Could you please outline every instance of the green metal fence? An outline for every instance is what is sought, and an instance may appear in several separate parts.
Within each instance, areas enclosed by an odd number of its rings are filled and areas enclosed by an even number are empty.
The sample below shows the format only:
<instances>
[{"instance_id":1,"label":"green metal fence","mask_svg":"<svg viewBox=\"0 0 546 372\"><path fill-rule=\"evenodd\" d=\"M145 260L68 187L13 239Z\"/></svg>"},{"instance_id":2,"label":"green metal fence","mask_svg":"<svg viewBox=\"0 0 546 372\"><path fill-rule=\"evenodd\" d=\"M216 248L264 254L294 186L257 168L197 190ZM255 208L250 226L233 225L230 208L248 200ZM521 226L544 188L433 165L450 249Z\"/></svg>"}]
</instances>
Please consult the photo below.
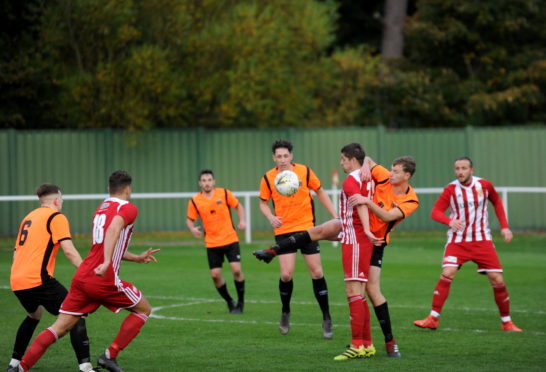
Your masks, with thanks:
<instances>
[{"instance_id":1,"label":"green metal fence","mask_svg":"<svg viewBox=\"0 0 546 372\"><path fill-rule=\"evenodd\" d=\"M245 129L225 130L206 130L202 129L154 131L135 134L111 130L97 131L22 131L8 130L0 131L0 195L31 195L37 185L46 182L59 184L65 194L105 193L109 173L116 169L127 169L134 177L133 193L197 191L197 173L204 167L214 169L218 185L238 191L258 190L261 175L274 165L271 158L271 144L275 139L286 138L293 142L295 161L307 164L315 171L326 189L331 188L331 171L339 168L339 151L342 146L351 142L360 142L374 159L388 166L394 158L403 155L413 155L417 161L417 171L411 183L416 187L443 187L453 179L452 163L456 157L468 155L473 158L477 175L490 180L497 186L546 186L546 127L482 128L389 131L383 127L367 128L256 130ZM140 210L137 231L173 231L185 229L184 223L187 200L140 200L136 203ZM518 194L509 196L510 224L514 229L546 229L546 194ZM36 201L0 202L0 235L14 235L20 221L29 210L36 206ZM90 218L98 202L93 200L71 201L65 202L64 211L70 219L73 232L88 233L91 225ZM420 210L398 227L402 229L434 229L442 227L429 219L430 210L437 195L422 195ZM252 202L253 230L269 231L269 226L259 211L257 199ZM317 208L317 218L319 222L328 218L320 204Z\"/></svg>"}]
</instances>

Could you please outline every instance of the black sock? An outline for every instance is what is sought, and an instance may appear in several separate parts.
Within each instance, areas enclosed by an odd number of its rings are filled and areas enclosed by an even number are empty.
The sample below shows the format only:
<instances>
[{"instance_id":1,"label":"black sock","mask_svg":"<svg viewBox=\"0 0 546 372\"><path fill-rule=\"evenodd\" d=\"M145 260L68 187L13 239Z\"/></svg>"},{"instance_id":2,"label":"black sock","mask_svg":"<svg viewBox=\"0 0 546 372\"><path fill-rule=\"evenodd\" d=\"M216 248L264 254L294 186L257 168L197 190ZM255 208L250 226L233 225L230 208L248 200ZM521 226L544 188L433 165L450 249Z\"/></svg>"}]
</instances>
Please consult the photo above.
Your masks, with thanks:
<instances>
[{"instance_id":1,"label":"black sock","mask_svg":"<svg viewBox=\"0 0 546 372\"><path fill-rule=\"evenodd\" d=\"M244 301L245 283L245 281L237 281L235 280L234 282L238 297L238 301L239 303L243 303Z\"/></svg>"},{"instance_id":2,"label":"black sock","mask_svg":"<svg viewBox=\"0 0 546 372\"><path fill-rule=\"evenodd\" d=\"M383 333L386 342L392 341L393 337L389 312L387 302L374 308L375 313L378 320Z\"/></svg>"},{"instance_id":3,"label":"black sock","mask_svg":"<svg viewBox=\"0 0 546 372\"><path fill-rule=\"evenodd\" d=\"M327 285L326 281L324 277L318 279L312 279L314 294L323 314L323 320L330 319L329 307L328 292Z\"/></svg>"},{"instance_id":4,"label":"black sock","mask_svg":"<svg viewBox=\"0 0 546 372\"><path fill-rule=\"evenodd\" d=\"M288 249L304 246L310 243L311 241L310 235L307 231L303 231L292 235L289 237L277 243L276 247L278 247L277 252L281 252ZM275 249L275 245L273 248Z\"/></svg>"},{"instance_id":5,"label":"black sock","mask_svg":"<svg viewBox=\"0 0 546 372\"><path fill-rule=\"evenodd\" d=\"M219 293L226 302L231 303L233 300L231 296L229 295L226 284L225 282L221 287L216 288Z\"/></svg>"},{"instance_id":6,"label":"black sock","mask_svg":"<svg viewBox=\"0 0 546 372\"><path fill-rule=\"evenodd\" d=\"M73 328L71 329L70 334L71 343L76 355L79 364L90 362L90 349L89 340L86 329L85 319L80 318Z\"/></svg>"},{"instance_id":7,"label":"black sock","mask_svg":"<svg viewBox=\"0 0 546 372\"><path fill-rule=\"evenodd\" d=\"M12 355L13 359L21 360L23 356L35 330L39 322L39 320L34 319L27 316L20 325L17 332L16 338Z\"/></svg>"},{"instance_id":8,"label":"black sock","mask_svg":"<svg viewBox=\"0 0 546 372\"><path fill-rule=\"evenodd\" d=\"M282 305L282 312L285 313L290 313L290 305L291 297L293 290L293 280L287 281L289 282L284 282L281 280L279 280L279 288Z\"/></svg>"}]
</instances>

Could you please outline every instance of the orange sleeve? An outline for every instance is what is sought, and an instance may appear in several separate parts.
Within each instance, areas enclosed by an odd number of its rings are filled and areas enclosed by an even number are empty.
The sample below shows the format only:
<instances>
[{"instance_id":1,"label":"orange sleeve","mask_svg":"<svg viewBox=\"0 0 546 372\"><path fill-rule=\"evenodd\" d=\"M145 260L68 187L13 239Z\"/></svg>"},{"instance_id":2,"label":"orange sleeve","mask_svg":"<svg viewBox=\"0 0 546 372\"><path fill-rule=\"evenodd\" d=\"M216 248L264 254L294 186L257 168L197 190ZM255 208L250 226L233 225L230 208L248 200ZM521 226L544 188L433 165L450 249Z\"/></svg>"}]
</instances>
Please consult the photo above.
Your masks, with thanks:
<instances>
[{"instance_id":1,"label":"orange sleeve","mask_svg":"<svg viewBox=\"0 0 546 372\"><path fill-rule=\"evenodd\" d=\"M417 209L419 205L418 201L413 200L409 200L397 205L400 210L401 210L404 215L404 218L406 218Z\"/></svg>"},{"instance_id":2,"label":"orange sleeve","mask_svg":"<svg viewBox=\"0 0 546 372\"><path fill-rule=\"evenodd\" d=\"M238 204L239 206L239 202L238 200L233 194L231 191L226 189L227 195L227 203L229 207L233 208L237 208Z\"/></svg>"},{"instance_id":3,"label":"orange sleeve","mask_svg":"<svg viewBox=\"0 0 546 372\"><path fill-rule=\"evenodd\" d=\"M188 218L194 221L196 220L198 216L198 212L194 203L194 199L192 198L191 198L188 203L187 214L187 218Z\"/></svg>"},{"instance_id":4,"label":"orange sleeve","mask_svg":"<svg viewBox=\"0 0 546 372\"><path fill-rule=\"evenodd\" d=\"M268 201L271 197L271 191L270 187L275 187L271 183L268 187L268 183L266 180L267 174L261 178L259 198L265 201Z\"/></svg>"},{"instance_id":5,"label":"orange sleeve","mask_svg":"<svg viewBox=\"0 0 546 372\"><path fill-rule=\"evenodd\" d=\"M373 167L371 171L372 177L376 184L380 184L386 182L389 178L390 177L390 173L387 169L382 166L378 164L377 165Z\"/></svg>"},{"instance_id":6,"label":"orange sleeve","mask_svg":"<svg viewBox=\"0 0 546 372\"><path fill-rule=\"evenodd\" d=\"M309 168L309 177L308 188L313 190L316 191L321 187L321 184L319 179L313 171Z\"/></svg>"},{"instance_id":7,"label":"orange sleeve","mask_svg":"<svg viewBox=\"0 0 546 372\"><path fill-rule=\"evenodd\" d=\"M61 214L57 214L52 220L50 226L51 234L53 243L56 244L63 240L71 239L69 224L68 220L65 215Z\"/></svg>"}]
</instances>

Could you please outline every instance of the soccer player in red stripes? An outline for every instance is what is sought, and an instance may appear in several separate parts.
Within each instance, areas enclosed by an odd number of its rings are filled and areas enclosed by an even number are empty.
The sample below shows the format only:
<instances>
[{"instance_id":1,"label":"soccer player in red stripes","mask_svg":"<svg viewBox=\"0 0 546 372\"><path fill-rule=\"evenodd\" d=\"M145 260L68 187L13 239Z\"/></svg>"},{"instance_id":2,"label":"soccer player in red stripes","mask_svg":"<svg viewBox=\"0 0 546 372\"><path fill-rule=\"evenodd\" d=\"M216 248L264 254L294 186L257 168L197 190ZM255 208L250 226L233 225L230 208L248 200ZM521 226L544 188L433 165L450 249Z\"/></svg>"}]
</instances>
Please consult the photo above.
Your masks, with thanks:
<instances>
[{"instance_id":1,"label":"soccer player in red stripes","mask_svg":"<svg viewBox=\"0 0 546 372\"><path fill-rule=\"evenodd\" d=\"M39 334L23 357L19 366L19 371L27 371L37 362L50 346L63 336L84 316L97 310L101 305L114 312L124 309L130 312L123 322L115 339L98 359L97 365L112 372L123 372L116 360L117 355L137 336L151 312L151 307L138 288L128 282L121 280L118 275L121 259L141 263L157 262L153 254L159 250L150 249L138 255L128 252L127 249L138 212L137 208L130 202L132 177L125 171L115 171L110 175L109 182L110 197L104 200L97 209L93 218L92 246L88 255L78 268L67 296L61 306L59 316L53 325Z\"/></svg>"},{"instance_id":2,"label":"soccer player in red stripes","mask_svg":"<svg viewBox=\"0 0 546 372\"><path fill-rule=\"evenodd\" d=\"M443 192L435 203L431 213L431 218L449 226L447 243L444 252L441 275L434 290L430 315L424 319L413 321L415 325L422 328L437 329L442 308L449 294L451 284L454 279L458 269L467 261L474 261L478 266L478 273L486 274L493 288L494 298L499 310L502 331L522 332L512 321L510 314L510 299L503 278L501 265L493 243L489 225L487 208L488 200L492 203L501 228L501 234L505 242L509 243L513 236L509 228L502 201L491 182L473 175L474 171L472 160L467 157L461 157L455 161L454 171L457 179L444 188ZM451 211L448 218L444 213L449 207Z\"/></svg>"}]
</instances>

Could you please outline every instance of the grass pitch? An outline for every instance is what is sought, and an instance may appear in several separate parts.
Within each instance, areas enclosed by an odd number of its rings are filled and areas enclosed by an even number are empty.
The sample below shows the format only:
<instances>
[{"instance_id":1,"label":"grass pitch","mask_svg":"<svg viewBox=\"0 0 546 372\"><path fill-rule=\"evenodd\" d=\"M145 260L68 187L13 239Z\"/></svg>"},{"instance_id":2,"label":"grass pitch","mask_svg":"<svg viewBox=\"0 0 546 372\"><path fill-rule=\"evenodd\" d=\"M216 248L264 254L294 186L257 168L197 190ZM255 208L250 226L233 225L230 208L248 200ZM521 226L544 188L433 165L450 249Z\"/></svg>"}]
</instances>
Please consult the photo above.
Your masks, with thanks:
<instances>
[{"instance_id":1,"label":"grass pitch","mask_svg":"<svg viewBox=\"0 0 546 372\"><path fill-rule=\"evenodd\" d=\"M350 342L350 332L340 259L340 249L327 242L321 243L322 259L330 294L330 303L334 324L334 339L325 341L321 336L321 314L312 292L312 285L303 260L298 258L295 275L290 334L283 336L278 333L280 310L277 261L267 265L250 256L252 250L262 248L268 244L242 245L243 268L246 278L246 303L244 315L232 315L213 287L202 243L184 235L136 235L130 250L137 253L151 246L163 249L158 255L159 264L142 265L126 262L122 265L121 276L141 289L154 308L153 314L139 336L117 358L125 372L154 370L181 371L351 371L367 369L379 371L405 370L418 371L544 371L546 362L546 234L517 234L511 245L504 244L497 235L495 242L505 271L505 278L511 299L513 321L525 331L521 334L500 332L500 322L491 287L485 277L476 274L474 263L466 263L455 279L437 331L424 330L411 325L414 320L424 318L430 310L432 291L439 275L445 235L439 232L395 232L385 254L381 286L390 306L394 332L403 356L400 360L386 358L381 331L372 310L372 332L378 353L374 358L337 362L332 360ZM10 358L16 330L26 314L9 288L9 272L14 238L0 239L0 367L5 368ZM126 313L117 314L101 309L87 319L93 361L113 339ZM76 362L68 336L51 347L33 371L76 371ZM56 276L67 288L74 270L60 251L57 262ZM89 246L89 238L75 239L76 245L85 256ZM224 273L231 295L235 296L232 276L225 264ZM48 314L43 317L35 335L51 324L54 318Z\"/></svg>"}]
</instances>

